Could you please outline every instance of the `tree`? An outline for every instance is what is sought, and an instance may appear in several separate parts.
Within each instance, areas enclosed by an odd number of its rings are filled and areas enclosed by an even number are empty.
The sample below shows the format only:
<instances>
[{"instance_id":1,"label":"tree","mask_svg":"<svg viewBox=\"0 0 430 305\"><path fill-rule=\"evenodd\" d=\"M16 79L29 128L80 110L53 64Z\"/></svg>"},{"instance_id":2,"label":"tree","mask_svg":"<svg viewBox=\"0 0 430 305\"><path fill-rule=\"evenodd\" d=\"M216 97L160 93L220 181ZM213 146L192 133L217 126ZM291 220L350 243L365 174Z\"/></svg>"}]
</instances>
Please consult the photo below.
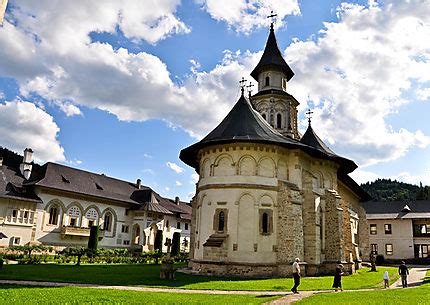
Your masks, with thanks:
<instances>
[{"instance_id":1,"label":"tree","mask_svg":"<svg viewBox=\"0 0 430 305\"><path fill-rule=\"evenodd\" d=\"M172 245L171 254L173 256L178 255L180 251L180 234L179 232L175 232L173 235L172 241Z\"/></svg>"},{"instance_id":2,"label":"tree","mask_svg":"<svg viewBox=\"0 0 430 305\"><path fill-rule=\"evenodd\" d=\"M90 232L90 234L88 242L88 256L92 259L95 255L97 251L98 245L99 227L97 226L92 226Z\"/></svg>"},{"instance_id":3,"label":"tree","mask_svg":"<svg viewBox=\"0 0 430 305\"><path fill-rule=\"evenodd\" d=\"M87 252L87 248L83 247L69 247L64 249L59 253L61 254L66 256L66 257L70 256L75 257L77 257L77 261L76 265L79 266L81 261L81 257L85 255Z\"/></svg>"},{"instance_id":4,"label":"tree","mask_svg":"<svg viewBox=\"0 0 430 305\"><path fill-rule=\"evenodd\" d=\"M157 250L161 253L162 253L163 239L163 231L158 229L155 237L154 246L155 250Z\"/></svg>"}]
</instances>

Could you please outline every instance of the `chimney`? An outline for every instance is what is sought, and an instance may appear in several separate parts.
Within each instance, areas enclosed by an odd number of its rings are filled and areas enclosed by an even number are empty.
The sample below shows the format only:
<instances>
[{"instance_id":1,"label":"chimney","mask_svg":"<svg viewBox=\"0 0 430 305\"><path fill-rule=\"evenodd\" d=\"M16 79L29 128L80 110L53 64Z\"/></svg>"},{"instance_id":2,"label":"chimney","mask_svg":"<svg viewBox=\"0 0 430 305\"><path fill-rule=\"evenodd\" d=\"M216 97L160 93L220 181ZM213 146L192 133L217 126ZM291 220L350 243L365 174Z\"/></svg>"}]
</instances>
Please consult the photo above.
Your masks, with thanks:
<instances>
[{"instance_id":1,"label":"chimney","mask_svg":"<svg viewBox=\"0 0 430 305\"><path fill-rule=\"evenodd\" d=\"M136 183L136 187L139 189L141 189L141 179L137 179Z\"/></svg>"},{"instance_id":2,"label":"chimney","mask_svg":"<svg viewBox=\"0 0 430 305\"><path fill-rule=\"evenodd\" d=\"M30 148L26 148L24 151L24 153L23 162L21 163L20 168L21 173L27 181L30 178L32 170L33 154L33 150Z\"/></svg>"},{"instance_id":3,"label":"chimney","mask_svg":"<svg viewBox=\"0 0 430 305\"><path fill-rule=\"evenodd\" d=\"M179 197L177 195L175 198L175 204L179 205L180 201Z\"/></svg>"}]
</instances>

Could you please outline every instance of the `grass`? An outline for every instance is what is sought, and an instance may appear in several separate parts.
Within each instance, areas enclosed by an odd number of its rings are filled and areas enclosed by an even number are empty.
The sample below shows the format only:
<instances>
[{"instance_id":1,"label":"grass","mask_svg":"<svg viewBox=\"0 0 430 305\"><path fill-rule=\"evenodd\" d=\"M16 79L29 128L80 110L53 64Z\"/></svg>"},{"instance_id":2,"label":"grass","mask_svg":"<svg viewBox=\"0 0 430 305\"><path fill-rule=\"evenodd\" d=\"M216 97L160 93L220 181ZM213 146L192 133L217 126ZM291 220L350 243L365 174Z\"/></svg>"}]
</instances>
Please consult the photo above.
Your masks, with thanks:
<instances>
[{"instance_id":1,"label":"grass","mask_svg":"<svg viewBox=\"0 0 430 305\"><path fill-rule=\"evenodd\" d=\"M106 285L118 285L194 289L225 290L272 291L288 291L293 285L293 280L289 278L251 279L216 277L189 275L177 272L175 281L159 280L159 265L85 265L81 266L61 265L50 265L5 265L0 272L0 279L45 281L58 282L84 283ZM369 272L368 268L363 268L353 275L343 277L343 289L357 289L377 287L381 286L383 271L388 270L392 280L396 279L397 269L389 267L379 267L377 272ZM334 280L332 276L312 278L303 278L299 290L323 290L330 289Z\"/></svg>"},{"instance_id":2,"label":"grass","mask_svg":"<svg viewBox=\"0 0 430 305\"><path fill-rule=\"evenodd\" d=\"M204 294L161 293L149 292L126 291L107 289L100 289L69 287L43 288L39 287L6 286L2 285L0 291L0 303L3 304L261 304L280 297L278 296L227 295L214 294L209 296Z\"/></svg>"},{"instance_id":3,"label":"grass","mask_svg":"<svg viewBox=\"0 0 430 305\"><path fill-rule=\"evenodd\" d=\"M304 299L296 304L300 305L313 304L329 304L333 305L338 304L379 304L430 304L430 271L427 271L427 275L422 286L413 288L401 289L389 289L369 291L352 292L324 293L318 294Z\"/></svg>"}]
</instances>

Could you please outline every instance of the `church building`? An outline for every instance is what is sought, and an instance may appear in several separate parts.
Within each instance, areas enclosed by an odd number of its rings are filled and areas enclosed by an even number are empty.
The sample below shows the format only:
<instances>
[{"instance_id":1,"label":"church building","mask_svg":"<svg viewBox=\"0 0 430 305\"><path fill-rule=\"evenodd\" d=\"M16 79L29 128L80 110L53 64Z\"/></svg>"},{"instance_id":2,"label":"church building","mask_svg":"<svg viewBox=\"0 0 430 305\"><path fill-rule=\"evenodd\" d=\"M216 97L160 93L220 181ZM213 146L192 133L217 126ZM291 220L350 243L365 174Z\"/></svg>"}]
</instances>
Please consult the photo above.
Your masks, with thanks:
<instances>
[{"instance_id":1,"label":"church building","mask_svg":"<svg viewBox=\"0 0 430 305\"><path fill-rule=\"evenodd\" d=\"M297 119L299 102L287 92L288 83L295 74L285 61L278 47L272 23L263 55L251 75L258 83L258 93L246 97L243 86L240 98L222 122L202 140L182 150L179 157L182 161L196 170L200 177L196 187L196 194L192 201L190 256L190 266L194 271L204 274L252 276L287 276L292 274L292 263L296 257L301 259L303 273L308 275L331 274L339 262L343 263L346 271L352 272L361 266L361 258L369 253L368 224L361 202L369 200L369 195L348 175L358 167L354 162L338 155L325 145L312 128L311 121L303 136L299 132Z\"/></svg>"}]
</instances>

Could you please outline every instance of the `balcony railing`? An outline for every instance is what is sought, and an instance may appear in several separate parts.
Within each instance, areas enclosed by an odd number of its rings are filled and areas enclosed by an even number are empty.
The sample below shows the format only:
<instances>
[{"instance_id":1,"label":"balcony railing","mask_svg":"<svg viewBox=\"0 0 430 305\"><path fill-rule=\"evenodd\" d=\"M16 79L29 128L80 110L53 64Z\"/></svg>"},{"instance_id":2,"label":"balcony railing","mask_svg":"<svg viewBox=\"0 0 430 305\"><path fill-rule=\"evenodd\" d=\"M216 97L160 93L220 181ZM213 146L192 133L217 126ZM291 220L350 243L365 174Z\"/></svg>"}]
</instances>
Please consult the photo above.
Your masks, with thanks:
<instances>
[{"instance_id":1,"label":"balcony railing","mask_svg":"<svg viewBox=\"0 0 430 305\"><path fill-rule=\"evenodd\" d=\"M81 227L67 226L63 226L61 230L61 234L65 236L72 236L89 237L90 235L90 228ZM104 230L99 230L99 238L105 237L104 236Z\"/></svg>"}]
</instances>

